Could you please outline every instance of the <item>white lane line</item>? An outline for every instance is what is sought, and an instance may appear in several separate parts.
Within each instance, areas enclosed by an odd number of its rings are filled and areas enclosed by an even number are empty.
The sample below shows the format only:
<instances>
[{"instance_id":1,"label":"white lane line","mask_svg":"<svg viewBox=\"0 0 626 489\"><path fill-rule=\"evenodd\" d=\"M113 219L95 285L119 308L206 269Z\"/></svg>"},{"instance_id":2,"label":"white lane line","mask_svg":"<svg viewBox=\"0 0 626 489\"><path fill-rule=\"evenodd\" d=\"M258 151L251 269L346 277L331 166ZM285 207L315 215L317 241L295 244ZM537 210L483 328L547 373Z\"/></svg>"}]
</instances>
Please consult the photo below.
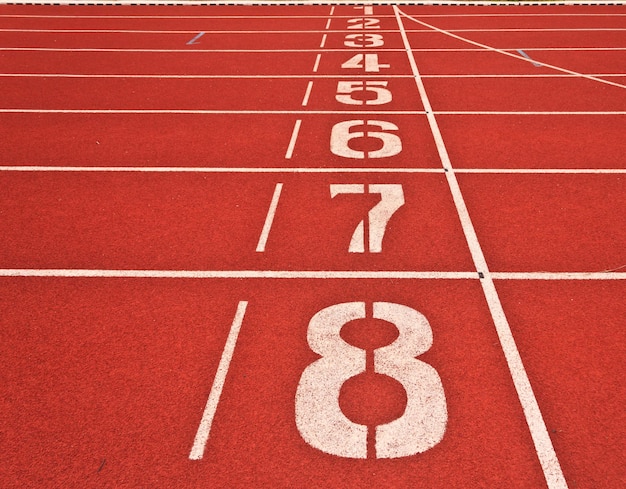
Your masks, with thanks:
<instances>
[{"instance_id":1,"label":"white lane line","mask_svg":"<svg viewBox=\"0 0 626 489\"><path fill-rule=\"evenodd\" d=\"M580 116L597 115L601 116L614 115L626 115L626 111L434 111L434 115L485 115L489 116L498 115L545 115L549 116L560 115L574 116L575 115Z\"/></svg>"},{"instance_id":2,"label":"white lane line","mask_svg":"<svg viewBox=\"0 0 626 489\"><path fill-rule=\"evenodd\" d=\"M93 74L63 73L0 73L0 77L21 78L96 78L149 79L253 79L294 79L309 78L332 79L353 79L354 75L331 74L313 75L286 74L282 75L270 74L266 75L244 74L199 74L195 75L173 74L161 74L157 73L147 74L122 74L118 73L110 74L97 73ZM401 74L394 74L384 75L370 74L367 78L411 78L410 76Z\"/></svg>"},{"instance_id":3,"label":"white lane line","mask_svg":"<svg viewBox=\"0 0 626 489\"><path fill-rule=\"evenodd\" d=\"M410 173L444 173L444 168L392 168L358 167L327 167L323 168L311 167L137 167L117 166L113 167L91 166L0 166L0 171L9 172L117 172L162 173Z\"/></svg>"},{"instance_id":4,"label":"white lane line","mask_svg":"<svg viewBox=\"0 0 626 489\"><path fill-rule=\"evenodd\" d=\"M302 106L306 106L308 105L309 97L310 97L313 86L314 81L309 81L305 93L302 103Z\"/></svg>"},{"instance_id":5,"label":"white lane line","mask_svg":"<svg viewBox=\"0 0 626 489\"><path fill-rule=\"evenodd\" d=\"M115 166L111 167L95 166L0 166L0 171L7 172L123 172L156 173L409 173L444 173L445 168L392 168L370 167L237 167L159 167ZM626 168L582 168L578 169L558 168L455 168L455 173L476 174L579 174L583 175L590 174L626 174Z\"/></svg>"},{"instance_id":6,"label":"white lane line","mask_svg":"<svg viewBox=\"0 0 626 489\"><path fill-rule=\"evenodd\" d=\"M283 186L283 183L277 183L274 191L270 205L257 247L255 252L265 252L267 242L272 226L276 213L279 201Z\"/></svg>"},{"instance_id":7,"label":"white lane line","mask_svg":"<svg viewBox=\"0 0 626 489\"><path fill-rule=\"evenodd\" d=\"M424 111L400 110L379 111L369 110L358 111L352 110L339 111L333 110L217 110L199 110L185 109L175 110L167 109L163 110L155 109L0 109L0 114L5 113L10 114L14 113L21 114L41 113L44 114L173 114L228 115L279 114L297 114L339 115L352 114L385 115L417 115L424 114Z\"/></svg>"},{"instance_id":8,"label":"white lane line","mask_svg":"<svg viewBox=\"0 0 626 489\"><path fill-rule=\"evenodd\" d=\"M536 78L554 78L573 79L580 78L579 74L555 73L537 73L535 74L436 74L422 75L422 78L443 78L466 78L470 79L485 78L519 79ZM586 73L585 76L602 77L619 77L626 78L626 73Z\"/></svg>"},{"instance_id":9,"label":"white lane line","mask_svg":"<svg viewBox=\"0 0 626 489\"><path fill-rule=\"evenodd\" d=\"M313 72L316 73L318 70L321 58L321 53L318 53L316 57L315 63L313 68Z\"/></svg>"},{"instance_id":10,"label":"white lane line","mask_svg":"<svg viewBox=\"0 0 626 489\"><path fill-rule=\"evenodd\" d=\"M200 49L168 49L146 48L73 48L49 47L0 47L0 52L56 52L97 53L101 52L132 53L140 52L145 53L186 53L190 54L225 53L253 54L262 53L296 53L319 52L319 49ZM523 49L526 51L564 51L568 52L597 51L605 52L626 51L626 47L532 47ZM480 48L414 48L413 52L442 52L449 53L472 52L485 52ZM323 52L354 52L354 48L338 48L326 48ZM404 52L404 49L396 48L377 48L377 52ZM502 51L516 51L512 48L503 48ZM327 36L325 33L322 37Z\"/></svg>"},{"instance_id":11,"label":"white lane line","mask_svg":"<svg viewBox=\"0 0 626 489\"><path fill-rule=\"evenodd\" d=\"M579 281L584 280L626 280L626 272L610 272L606 271L604 272L492 272L491 275L495 280L575 280ZM625 267L620 267L620 269Z\"/></svg>"},{"instance_id":12,"label":"white lane line","mask_svg":"<svg viewBox=\"0 0 626 489\"><path fill-rule=\"evenodd\" d=\"M194 279L407 279L480 280L478 272L404 271L304 270L150 270L78 269L21 269L0 269L0 277L63 278L109 278ZM595 280L626 280L626 272L490 272L491 277L495 280Z\"/></svg>"},{"instance_id":13,"label":"white lane line","mask_svg":"<svg viewBox=\"0 0 626 489\"><path fill-rule=\"evenodd\" d=\"M412 21L430 29L435 32L448 36L461 41L484 49L488 51L496 52L517 59L529 62L530 60L523 56L512 53L507 51L483 44L455 34L452 32L470 32L472 31L454 30L444 30L422 21L405 13L398 9L398 14ZM557 66L541 62L541 66L562 72L571 74L601 83L626 89L626 85L621 84L600 78L570 70ZM571 31L576 31L576 28Z\"/></svg>"},{"instance_id":14,"label":"white lane line","mask_svg":"<svg viewBox=\"0 0 626 489\"><path fill-rule=\"evenodd\" d=\"M320 48L324 48L327 40L327 34L323 34L322 39L320 44Z\"/></svg>"},{"instance_id":15,"label":"white lane line","mask_svg":"<svg viewBox=\"0 0 626 489\"><path fill-rule=\"evenodd\" d=\"M508 168L473 168L461 169L455 168L455 173L480 174L581 174L585 175L590 174L626 174L626 169L614 168L575 168L571 169L565 168Z\"/></svg>"},{"instance_id":16,"label":"white lane line","mask_svg":"<svg viewBox=\"0 0 626 489\"><path fill-rule=\"evenodd\" d=\"M265 279L425 279L479 279L478 274L474 272L407 271L360 271L348 270L344 271L330 270L293 271L279 270L122 270L100 269L0 269L0 277L79 278L139 278L172 279L248 279L256 278Z\"/></svg>"},{"instance_id":17,"label":"white lane line","mask_svg":"<svg viewBox=\"0 0 626 489\"><path fill-rule=\"evenodd\" d=\"M321 49L262 49L195 49L191 50L187 49L167 49L145 48L72 48L50 47L0 47L0 52L4 51L11 52L58 52L89 53L109 52L120 53L134 53L138 52L147 53L186 53L190 54L225 53L250 54L266 53L270 54L275 53L296 53L317 52ZM354 48L344 48L343 47L323 49L327 52L354 52ZM377 52L404 52L404 50L396 48L377 48ZM466 51L483 51L478 49ZM327 36L325 33L322 37Z\"/></svg>"},{"instance_id":18,"label":"white lane line","mask_svg":"<svg viewBox=\"0 0 626 489\"><path fill-rule=\"evenodd\" d=\"M290 159L292 158L298 136L302 121L301 119L297 119L295 123L289 143L285 156L285 159Z\"/></svg>"},{"instance_id":19,"label":"white lane line","mask_svg":"<svg viewBox=\"0 0 626 489\"><path fill-rule=\"evenodd\" d=\"M402 21L400 8L393 6L399 28L419 93L427 113L429 123L443 167L448 170L446 176L456 208L476 269L481 276L480 280L509 369L526 419L545 478L550 489L566 489L567 485L530 382L517 347L474 228L445 145L423 83Z\"/></svg>"},{"instance_id":20,"label":"white lane line","mask_svg":"<svg viewBox=\"0 0 626 489\"><path fill-rule=\"evenodd\" d=\"M14 28L0 28L0 32L24 33L79 34L122 34L126 33L135 34L195 34L199 30L142 30L120 29L36 29ZM626 28L505 28L493 28L491 29L451 29L444 32L451 33L488 33L511 32L625 32ZM207 35L268 34L313 34L326 32L343 34L354 33L354 30L342 29L325 30L314 29L310 30L218 30L206 31ZM406 33L432 33L430 29L406 29ZM378 29L376 33L397 33L397 30L389 29ZM410 18L409 14L401 13L405 17Z\"/></svg>"},{"instance_id":21,"label":"white lane line","mask_svg":"<svg viewBox=\"0 0 626 489\"><path fill-rule=\"evenodd\" d=\"M50 114L163 114L236 115L297 114L336 115L358 114L377 115L424 115L426 111L408 110L360 110L345 110L341 111L333 110L229 110L225 109L221 110L165 109L39 109L12 108L8 109L0 109L0 114L29 114L33 113ZM439 115L546 115L550 116L557 115L597 115L601 116L614 115L626 115L626 111L434 111L432 114Z\"/></svg>"},{"instance_id":22,"label":"white lane line","mask_svg":"<svg viewBox=\"0 0 626 489\"><path fill-rule=\"evenodd\" d=\"M201 460L203 457L207 442L209 438L213 420L216 412L227 374L233 355L239 333L241 328L248 303L247 301L239 301L236 312L217 370L201 420L194 441L189 457L192 460Z\"/></svg>"}]
</instances>

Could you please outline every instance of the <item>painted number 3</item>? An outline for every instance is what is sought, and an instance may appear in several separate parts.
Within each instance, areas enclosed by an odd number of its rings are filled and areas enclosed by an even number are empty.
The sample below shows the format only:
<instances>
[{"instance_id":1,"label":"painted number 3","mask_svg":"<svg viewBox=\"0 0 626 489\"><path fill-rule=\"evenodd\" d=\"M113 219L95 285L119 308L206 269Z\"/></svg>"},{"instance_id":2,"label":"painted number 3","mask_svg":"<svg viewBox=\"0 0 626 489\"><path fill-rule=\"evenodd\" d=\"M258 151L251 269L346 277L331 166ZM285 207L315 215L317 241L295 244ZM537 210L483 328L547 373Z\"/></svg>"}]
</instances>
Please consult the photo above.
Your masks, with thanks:
<instances>
[{"instance_id":1,"label":"painted number 3","mask_svg":"<svg viewBox=\"0 0 626 489\"><path fill-rule=\"evenodd\" d=\"M323 357L308 366L301 376L295 399L296 425L302 437L309 445L326 453L347 458L367 458L367 426L354 423L343 414L338 400L342 385L349 379L366 371L366 351L345 342L340 335L341 328L350 321L366 318L366 304L362 302L350 302L330 306L320 311L311 319L308 330L308 342L311 349ZM372 317L393 323L400 333L393 343L374 350L374 368L376 373L386 375L398 381L406 391L407 403L403 416L389 423L377 426L375 430L375 442L376 458L395 458L409 456L426 451L441 441L445 432L447 420L447 407L441 379L433 367L415 358L428 350L432 344L432 331L426 318L414 309L396 303L374 302Z\"/></svg>"}]
</instances>

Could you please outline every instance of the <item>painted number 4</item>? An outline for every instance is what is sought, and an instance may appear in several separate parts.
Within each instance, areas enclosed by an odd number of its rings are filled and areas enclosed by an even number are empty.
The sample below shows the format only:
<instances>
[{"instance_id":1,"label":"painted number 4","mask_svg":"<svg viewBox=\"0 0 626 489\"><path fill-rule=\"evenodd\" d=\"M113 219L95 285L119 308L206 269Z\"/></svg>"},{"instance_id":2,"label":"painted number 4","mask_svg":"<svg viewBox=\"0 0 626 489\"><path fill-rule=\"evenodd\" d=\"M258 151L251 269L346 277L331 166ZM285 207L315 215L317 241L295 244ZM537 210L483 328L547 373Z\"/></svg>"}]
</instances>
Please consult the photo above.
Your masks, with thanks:
<instances>
[{"instance_id":1,"label":"painted number 4","mask_svg":"<svg viewBox=\"0 0 626 489\"><path fill-rule=\"evenodd\" d=\"M350 302L330 306L320 311L311 319L308 330L308 342L311 349L323 357L308 366L303 372L297 389L295 402L296 424L301 436L309 445L326 453L347 458L367 458L367 426L354 423L343 414L339 402L340 388L349 379L366 371L366 351L347 343L340 335L342 327L351 321L366 318L366 304L362 302ZM399 382L406 392L407 400L405 411L401 417L375 428L375 458L396 458L409 456L429 450L443 439L447 422L447 407L441 379L433 367L415 358L430 349L433 340L432 331L426 318L414 309L396 303L374 302L372 317L393 323L400 334L392 344L374 350L374 368L376 373L391 377Z\"/></svg>"}]
</instances>

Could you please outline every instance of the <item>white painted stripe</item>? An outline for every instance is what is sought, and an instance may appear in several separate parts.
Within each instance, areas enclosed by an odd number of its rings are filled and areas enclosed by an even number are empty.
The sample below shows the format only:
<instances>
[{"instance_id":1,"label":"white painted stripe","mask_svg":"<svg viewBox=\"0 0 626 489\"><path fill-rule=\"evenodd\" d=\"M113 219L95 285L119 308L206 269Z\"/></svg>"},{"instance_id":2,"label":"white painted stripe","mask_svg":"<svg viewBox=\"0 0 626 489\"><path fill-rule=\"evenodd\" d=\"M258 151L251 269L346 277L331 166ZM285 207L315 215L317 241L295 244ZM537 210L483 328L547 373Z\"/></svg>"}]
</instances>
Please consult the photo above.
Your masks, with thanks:
<instances>
[{"instance_id":1,"label":"white painted stripe","mask_svg":"<svg viewBox=\"0 0 626 489\"><path fill-rule=\"evenodd\" d=\"M319 52L321 49L265 49L261 48L257 49L168 49L146 48L72 48L50 47L0 47L0 51L15 52L74 52L96 53L100 52L131 53L139 52L152 53L187 53L191 54L224 53L254 54L261 53L296 53ZM597 51L606 52L625 51L626 47L529 47L523 51L542 51L575 52ZM450 53L473 52L485 52L480 48L414 48L412 52L439 52ZM345 48L339 47L322 49L323 52L354 52L354 48ZM404 49L396 48L377 48L376 52L404 52ZM516 51L512 48L503 48L502 51ZM320 48L325 47L321 44Z\"/></svg>"},{"instance_id":2,"label":"white painted stripe","mask_svg":"<svg viewBox=\"0 0 626 489\"><path fill-rule=\"evenodd\" d=\"M38 29L16 28L0 28L0 32L29 33L76 34L170 34L196 34L198 30L159 30L125 29ZM471 33L534 32L625 32L626 28L497 28L483 29L476 28L472 29L451 29L444 31L450 33ZM206 34L213 35L217 34L221 35L254 34L264 35L269 34L316 34L330 33L345 34L356 32L348 29L334 30L321 30L317 29L305 30L260 30L216 30L206 31ZM406 29L406 33L432 33L431 29ZM378 29L375 33L397 33L397 30L385 29ZM403 13L407 18L411 16Z\"/></svg>"},{"instance_id":3,"label":"white painted stripe","mask_svg":"<svg viewBox=\"0 0 626 489\"><path fill-rule=\"evenodd\" d=\"M310 167L186 167L137 167L117 166L111 167L93 166L0 166L0 171L11 172L128 172L151 173L406 173L410 174L417 173L444 173L444 168L390 168L346 167L326 167L322 168Z\"/></svg>"},{"instance_id":4,"label":"white painted stripe","mask_svg":"<svg viewBox=\"0 0 626 489\"><path fill-rule=\"evenodd\" d=\"M492 52L496 52L503 55L528 62L538 62L535 60L530 60L523 56L519 55L477 42L455 34L452 32L468 32L470 31L452 30L444 30L422 21L405 13L398 9L398 14L410 20L430 29L433 31L475 46L483 48L488 51ZM588 75L554 65L541 62L541 66L559 71L565 73L576 75L586 79L592 80L601 83L626 89L626 85L621 84L600 78ZM586 29L579 29L584 32ZM579 31L578 29L571 31ZM511 30L516 32L519 30ZM530 32L535 30L527 30Z\"/></svg>"},{"instance_id":5,"label":"white painted stripe","mask_svg":"<svg viewBox=\"0 0 626 489\"><path fill-rule=\"evenodd\" d=\"M215 415L235 348L239 333L241 328L248 303L247 301L240 301L238 305L232 325L220 360L199 427L197 431L189 457L192 460L201 460L203 457L207 442L209 438L213 420Z\"/></svg>"},{"instance_id":6,"label":"white painted stripe","mask_svg":"<svg viewBox=\"0 0 626 489\"><path fill-rule=\"evenodd\" d=\"M43 15L21 14L0 14L0 18L29 19L115 19L138 20L158 20L162 19L169 20L224 19L253 19L257 20L278 19L328 19L327 15L222 15L196 15L198 16L182 15L177 16L169 15ZM377 15L377 17L393 18L393 15ZM354 16L335 16L335 18L344 18L348 19ZM618 16L621 14L614 14Z\"/></svg>"},{"instance_id":7,"label":"white painted stripe","mask_svg":"<svg viewBox=\"0 0 626 489\"><path fill-rule=\"evenodd\" d=\"M256 250L258 252L265 252L267 242L272 226L276 213L279 201L283 186L283 183L277 183L274 191L270 205L257 247Z\"/></svg>"},{"instance_id":8,"label":"white painted stripe","mask_svg":"<svg viewBox=\"0 0 626 489\"><path fill-rule=\"evenodd\" d=\"M188 49L167 49L145 48L71 48L49 47L0 47L0 51L19 52L48 52L97 53L101 52L130 53L140 52L144 53L182 53L195 54L218 53L256 54L260 53L296 53L319 52L321 49L265 49L261 48L257 49L204 49L200 48ZM354 52L354 48L340 48L333 48L323 49L324 52ZM377 52L404 52L404 50L396 48L377 48ZM322 38L323 42L324 40L325 33ZM324 48L323 44L320 48ZM473 51L481 51L477 49Z\"/></svg>"},{"instance_id":9,"label":"white painted stripe","mask_svg":"<svg viewBox=\"0 0 626 489\"><path fill-rule=\"evenodd\" d=\"M603 272L491 272L492 279L501 280L626 280L626 272L612 272L607 271ZM625 267L621 267L617 270L624 268Z\"/></svg>"},{"instance_id":10,"label":"white painted stripe","mask_svg":"<svg viewBox=\"0 0 626 489\"><path fill-rule=\"evenodd\" d=\"M327 40L327 34L323 34L322 39L320 44L320 48L324 48Z\"/></svg>"},{"instance_id":11,"label":"white painted stripe","mask_svg":"<svg viewBox=\"0 0 626 489\"><path fill-rule=\"evenodd\" d=\"M333 20L329 18L327 21L325 28L327 30L331 29L330 28L331 22Z\"/></svg>"},{"instance_id":12,"label":"white painted stripe","mask_svg":"<svg viewBox=\"0 0 626 489\"><path fill-rule=\"evenodd\" d=\"M346 271L328 270L324 271L262 270L143 270L79 269L0 269L0 277L28 277L51 278L142 278L165 279L478 279L477 272L406 271L358 271L350 270Z\"/></svg>"},{"instance_id":13,"label":"white painted stripe","mask_svg":"<svg viewBox=\"0 0 626 489\"><path fill-rule=\"evenodd\" d=\"M536 74L436 74L422 75L422 78L435 79L467 78L470 79L486 78L499 79L516 79L539 78L562 78L577 79L581 76L577 74L557 73L541 74ZM589 73L584 76L601 77L617 77L626 78L626 73L613 73L593 74Z\"/></svg>"},{"instance_id":14,"label":"white painted stripe","mask_svg":"<svg viewBox=\"0 0 626 489\"><path fill-rule=\"evenodd\" d=\"M315 63L313 68L313 72L316 73L318 70L321 58L321 53L318 53L316 57Z\"/></svg>"},{"instance_id":15,"label":"white painted stripe","mask_svg":"<svg viewBox=\"0 0 626 489\"><path fill-rule=\"evenodd\" d=\"M444 173L444 168L398 168L352 167L244 167L143 167L115 166L111 167L95 166L0 166L0 171L9 172L127 172L150 173L405 173L409 174L424 173ZM579 169L557 168L455 168L455 173L482 174L626 174L626 169L616 168L583 168Z\"/></svg>"},{"instance_id":16,"label":"white painted stripe","mask_svg":"<svg viewBox=\"0 0 626 489\"><path fill-rule=\"evenodd\" d=\"M0 78L73 78L96 79L181 79L196 79L200 80L209 79L297 79L305 78L330 79L354 78L354 76L339 74L311 75L288 74L282 75L271 74L267 75L245 74L232 75L226 74L198 74L194 75L178 74L82 74L57 73L0 73ZM422 75L422 78L579 78L581 74L559 73L538 73L536 74L432 74ZM586 77L626 77L626 73L590 73L582 75ZM411 76L401 74L381 75L371 74L367 78L412 78Z\"/></svg>"},{"instance_id":17,"label":"white painted stripe","mask_svg":"<svg viewBox=\"0 0 626 489\"><path fill-rule=\"evenodd\" d=\"M0 28L0 32L39 33L87 33L104 34L108 33L155 34L193 34L199 31L191 30L183 29L179 30L165 29L68 29L61 28L55 29L33 28ZM449 29L445 32L456 33L482 33L505 32L621 32L626 31L625 27L600 27L578 28L563 28L551 27L549 28L481 28ZM286 34L337 33L342 34L351 33L355 30L345 29L326 29L278 30L252 29L239 30L227 29L206 31L207 34L231 35L236 34ZM417 29L404 29L408 33L426 33L433 32L429 29L415 28ZM395 29L377 29L376 33L397 33ZM403 12L403 16L410 18L411 16ZM421 24L427 26L429 24Z\"/></svg>"},{"instance_id":18,"label":"white painted stripe","mask_svg":"<svg viewBox=\"0 0 626 489\"><path fill-rule=\"evenodd\" d=\"M302 102L302 106L307 106L308 104L309 99L313 86L313 81L309 81L306 89L304 97Z\"/></svg>"},{"instance_id":19,"label":"white painted stripe","mask_svg":"<svg viewBox=\"0 0 626 489\"><path fill-rule=\"evenodd\" d=\"M178 110L168 109L61 109L0 109L0 113L22 113L27 114L31 113L54 114L185 114L218 115L222 114L229 115L251 115L258 114L262 115L271 114L276 114L280 115L284 114L305 115L315 114L322 115L361 114L386 115L415 115L424 114L424 111L373 111L369 110L358 111L344 110L346 111L323 110L200 110L182 109Z\"/></svg>"},{"instance_id":20,"label":"white painted stripe","mask_svg":"<svg viewBox=\"0 0 626 489\"><path fill-rule=\"evenodd\" d=\"M567 485L537 402L502 306L469 214L434 114L418 70L402 20L399 7L394 6L394 10L419 93L426 111L431 130L436 144L443 167L447 169L446 176L450 189L476 269L483 274L481 283L508 366L543 470L549 489L566 489Z\"/></svg>"},{"instance_id":21,"label":"white painted stripe","mask_svg":"<svg viewBox=\"0 0 626 489\"><path fill-rule=\"evenodd\" d=\"M486 115L490 116L497 115L541 115L552 116L557 115L580 116L596 115L600 116L615 115L626 115L626 111L435 111L434 115Z\"/></svg>"},{"instance_id":22,"label":"white painted stripe","mask_svg":"<svg viewBox=\"0 0 626 489\"><path fill-rule=\"evenodd\" d=\"M300 75L296 74L275 75L237 74L203 74L195 75L173 74L86 74L51 73L0 73L0 77L31 78L101 78L105 79L110 78L135 79L147 78L148 79L271 79L299 79L303 78L336 79L353 79L355 75L330 74L316 75L304 74ZM367 78L411 78L411 76L402 74L392 75L384 75L370 74Z\"/></svg>"},{"instance_id":23,"label":"white painted stripe","mask_svg":"<svg viewBox=\"0 0 626 489\"><path fill-rule=\"evenodd\" d=\"M286 153L285 159L290 159L292 158L300 128L301 126L302 120L298 119L295 123Z\"/></svg>"},{"instance_id":24,"label":"white painted stripe","mask_svg":"<svg viewBox=\"0 0 626 489\"><path fill-rule=\"evenodd\" d=\"M316 115L356 115L360 114L373 115L424 115L426 111L404 110L381 110L377 111L367 110L346 110L342 111L330 110L229 110L157 109L37 109L15 108L0 109L0 113L10 113L27 114L31 113L54 114L167 114L234 115L260 115L273 114L280 115L284 114L301 115L311 114ZM626 115L626 111L433 111L434 115L567 115L597 115L601 116L614 115Z\"/></svg>"},{"instance_id":25,"label":"white painted stripe","mask_svg":"<svg viewBox=\"0 0 626 489\"><path fill-rule=\"evenodd\" d=\"M402 271L377 271L299 270L160 270L65 269L0 269L0 277L63 278L117 278L160 279L407 279L428 280L432 279L455 280L479 280L478 272ZM491 279L498 280L626 280L626 272L605 272L490 272Z\"/></svg>"},{"instance_id":26,"label":"white painted stripe","mask_svg":"<svg viewBox=\"0 0 626 489\"><path fill-rule=\"evenodd\" d=\"M563 168L538 168L532 169L510 168L481 168L461 169L455 168L455 173L486 174L586 174L622 174L626 173L626 169L612 168L575 168L571 169Z\"/></svg>"}]
</instances>

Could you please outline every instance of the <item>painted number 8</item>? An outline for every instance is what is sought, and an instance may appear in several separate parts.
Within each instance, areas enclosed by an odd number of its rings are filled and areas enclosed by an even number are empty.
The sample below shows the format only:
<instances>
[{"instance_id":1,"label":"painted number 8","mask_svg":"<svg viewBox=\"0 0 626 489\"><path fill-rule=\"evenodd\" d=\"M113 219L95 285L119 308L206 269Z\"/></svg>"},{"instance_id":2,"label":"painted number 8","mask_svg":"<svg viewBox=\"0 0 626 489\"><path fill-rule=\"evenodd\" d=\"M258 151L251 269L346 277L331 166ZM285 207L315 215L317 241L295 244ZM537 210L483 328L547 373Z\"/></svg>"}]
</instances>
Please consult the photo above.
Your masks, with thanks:
<instances>
[{"instance_id":1,"label":"painted number 8","mask_svg":"<svg viewBox=\"0 0 626 489\"><path fill-rule=\"evenodd\" d=\"M342 412L339 403L340 389L347 380L366 371L366 351L345 342L340 335L341 328L350 321L366 318L366 304L362 302L350 302L330 306L318 312L310 321L308 332L308 342L312 350L322 356L305 369L300 379L295 398L296 424L303 439L310 445L328 454L351 458L367 458L367 426L352 422ZM415 358L428 350L432 344L432 331L426 318L414 309L396 303L374 302L373 317L393 323L400 333L397 339L389 345L374 350L374 367L376 373L387 375L400 382L407 394L407 403L404 414L396 420L376 427L375 446L377 458L395 458L409 456L426 451L441 441L445 432L447 420L447 407L441 379L433 367Z\"/></svg>"}]
</instances>

